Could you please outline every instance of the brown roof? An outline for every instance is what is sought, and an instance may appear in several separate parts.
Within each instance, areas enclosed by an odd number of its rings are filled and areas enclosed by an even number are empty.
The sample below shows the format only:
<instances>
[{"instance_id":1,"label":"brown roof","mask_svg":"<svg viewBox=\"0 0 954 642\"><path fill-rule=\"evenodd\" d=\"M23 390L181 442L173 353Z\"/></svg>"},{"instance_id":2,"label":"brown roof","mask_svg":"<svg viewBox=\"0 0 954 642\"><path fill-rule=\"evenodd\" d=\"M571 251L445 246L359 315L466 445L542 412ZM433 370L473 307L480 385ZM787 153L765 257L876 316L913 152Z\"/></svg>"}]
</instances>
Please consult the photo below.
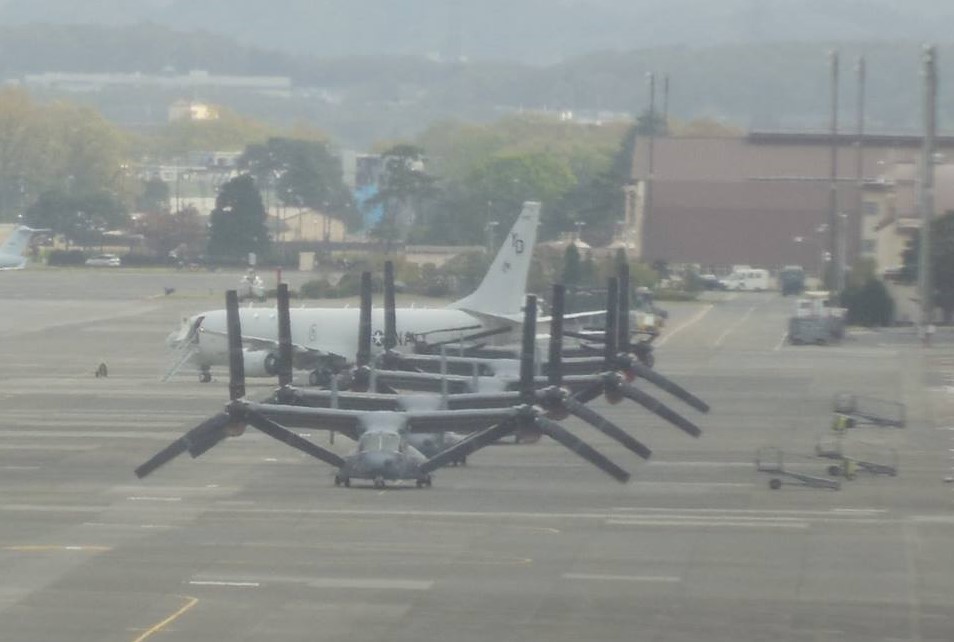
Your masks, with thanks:
<instances>
[{"instance_id":1,"label":"brown roof","mask_svg":"<svg viewBox=\"0 0 954 642\"><path fill-rule=\"evenodd\" d=\"M748 138L657 138L654 142L653 176L656 181L685 180L727 181L786 178L790 180L827 179L830 173L830 151L827 141L811 144L796 137L799 143L771 142L753 142ZM887 165L914 160L920 155L918 147L907 145L870 145L864 147L864 179L873 180L883 174ZM857 177L856 151L847 138L838 153L838 176L848 181ZM639 138L634 154L633 177L639 179L648 174L648 138ZM938 145L939 150L954 153L954 144Z\"/></svg>"}]
</instances>

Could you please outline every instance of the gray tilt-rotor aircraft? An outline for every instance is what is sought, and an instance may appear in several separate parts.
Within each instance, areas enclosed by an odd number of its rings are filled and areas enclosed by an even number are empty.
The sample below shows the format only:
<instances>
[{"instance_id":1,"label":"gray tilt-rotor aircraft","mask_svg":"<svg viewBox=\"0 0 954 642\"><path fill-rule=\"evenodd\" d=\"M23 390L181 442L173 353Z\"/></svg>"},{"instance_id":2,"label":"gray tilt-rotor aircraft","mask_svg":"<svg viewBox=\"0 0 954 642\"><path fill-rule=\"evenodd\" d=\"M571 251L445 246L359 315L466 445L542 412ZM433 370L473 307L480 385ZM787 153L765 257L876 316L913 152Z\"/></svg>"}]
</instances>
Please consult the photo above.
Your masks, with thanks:
<instances>
[{"instance_id":1,"label":"gray tilt-rotor aircraft","mask_svg":"<svg viewBox=\"0 0 954 642\"><path fill-rule=\"evenodd\" d=\"M626 482L630 474L565 429L550 417L574 414L604 430L612 424L589 409L582 413L574 411L578 405L560 385L560 367L551 368L551 385L542 391L536 389L534 378L534 344L536 329L536 297L527 297L520 368L521 391L516 401L507 393L508 407L476 410L370 411L304 407L270 403L253 403L245 399L241 330L236 292L229 291L226 298L228 321L230 400L224 411L197 426L135 470L140 479L185 451L197 458L228 436L241 434L248 425L337 468L335 483L349 485L352 478L373 480L375 487L383 487L388 480L414 480L419 487L429 485L431 471L460 458L445 453L462 446L473 451L486 443L488 428L494 428L502 435L518 431L548 435L619 481ZM407 434L436 433L448 430L475 433L476 441L469 438L443 452L441 458L428 459L407 442ZM357 451L348 457L343 457L296 434L288 427L332 430L343 433L359 441ZM290 332L286 332L281 348L283 368L289 375ZM552 332L551 359L561 351L562 333ZM361 320L361 333L370 333L370 314ZM286 306L278 323L286 329L289 324ZM648 457L648 449L637 442L635 447Z\"/></svg>"}]
</instances>

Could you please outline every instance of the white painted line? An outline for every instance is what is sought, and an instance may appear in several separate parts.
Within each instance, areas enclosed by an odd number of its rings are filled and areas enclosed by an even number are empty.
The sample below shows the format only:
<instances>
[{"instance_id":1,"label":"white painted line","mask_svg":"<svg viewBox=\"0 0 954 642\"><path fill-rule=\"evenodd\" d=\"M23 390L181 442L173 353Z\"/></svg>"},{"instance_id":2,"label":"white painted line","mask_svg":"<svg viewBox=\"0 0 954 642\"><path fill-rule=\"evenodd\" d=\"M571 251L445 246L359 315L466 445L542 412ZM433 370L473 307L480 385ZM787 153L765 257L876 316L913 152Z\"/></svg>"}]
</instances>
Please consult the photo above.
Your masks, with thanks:
<instances>
[{"instance_id":1,"label":"white painted line","mask_svg":"<svg viewBox=\"0 0 954 642\"><path fill-rule=\"evenodd\" d=\"M636 576L616 575L596 574L574 573L565 573L561 576L565 579L608 581L639 582L650 582L677 583L682 581L682 578L674 576Z\"/></svg>"},{"instance_id":2,"label":"white painted line","mask_svg":"<svg viewBox=\"0 0 954 642\"><path fill-rule=\"evenodd\" d=\"M252 588L261 586L260 582L246 582L224 581L206 580L208 581L200 580L194 580L189 582L190 585L197 586L212 586L235 587L250 587Z\"/></svg>"},{"instance_id":3,"label":"white painted line","mask_svg":"<svg viewBox=\"0 0 954 642\"><path fill-rule=\"evenodd\" d=\"M769 509L731 509L697 508L644 507L615 507L611 510L622 511L632 511L662 513L677 513L703 516L708 514L729 515L764 515L768 516L777 515L800 516L808 517L812 516L829 517L833 514L832 510ZM865 515L873 515L886 513L888 509L847 509ZM846 509L834 509L837 511Z\"/></svg>"},{"instance_id":4,"label":"white painted line","mask_svg":"<svg viewBox=\"0 0 954 642\"><path fill-rule=\"evenodd\" d=\"M716 340L714 344L715 347L720 347L725 339L736 329L747 320L750 315L756 310L757 306L753 306L747 310L747 312L739 319L728 327Z\"/></svg>"},{"instance_id":5,"label":"white painted line","mask_svg":"<svg viewBox=\"0 0 954 642\"><path fill-rule=\"evenodd\" d=\"M782 333L782 335L778 343L774 346L773 351L780 351L788 339L788 332Z\"/></svg>"},{"instance_id":6,"label":"white painted line","mask_svg":"<svg viewBox=\"0 0 954 642\"><path fill-rule=\"evenodd\" d=\"M668 332L666 332L660 340L655 343L657 347L664 345L669 340L684 330L698 322L703 318L714 308L714 304L709 304L687 321Z\"/></svg>"},{"instance_id":7,"label":"white painted line","mask_svg":"<svg viewBox=\"0 0 954 642\"><path fill-rule=\"evenodd\" d=\"M180 497L167 497L145 496L131 496L126 498L127 500L132 501L146 501L169 502L177 502L183 499Z\"/></svg>"},{"instance_id":8,"label":"white painted line","mask_svg":"<svg viewBox=\"0 0 954 642\"><path fill-rule=\"evenodd\" d=\"M417 580L408 580L377 578L318 578L307 582L308 586L314 588L333 588L377 590L429 590L435 582L428 580L423 581Z\"/></svg>"},{"instance_id":9,"label":"white painted line","mask_svg":"<svg viewBox=\"0 0 954 642\"><path fill-rule=\"evenodd\" d=\"M651 460L642 465L644 466L659 467L671 466L674 467L704 467L721 468L723 467L752 468L754 463L750 461L745 462L739 461L732 462L730 461L723 462L719 461L673 461Z\"/></svg>"},{"instance_id":10,"label":"white painted line","mask_svg":"<svg viewBox=\"0 0 954 642\"><path fill-rule=\"evenodd\" d=\"M735 522L700 520L695 521L671 519L667 520L633 520L611 519L606 521L606 525L633 526L687 527L715 527L748 528L795 529L809 529L809 524L805 522L774 522L740 521Z\"/></svg>"}]
</instances>

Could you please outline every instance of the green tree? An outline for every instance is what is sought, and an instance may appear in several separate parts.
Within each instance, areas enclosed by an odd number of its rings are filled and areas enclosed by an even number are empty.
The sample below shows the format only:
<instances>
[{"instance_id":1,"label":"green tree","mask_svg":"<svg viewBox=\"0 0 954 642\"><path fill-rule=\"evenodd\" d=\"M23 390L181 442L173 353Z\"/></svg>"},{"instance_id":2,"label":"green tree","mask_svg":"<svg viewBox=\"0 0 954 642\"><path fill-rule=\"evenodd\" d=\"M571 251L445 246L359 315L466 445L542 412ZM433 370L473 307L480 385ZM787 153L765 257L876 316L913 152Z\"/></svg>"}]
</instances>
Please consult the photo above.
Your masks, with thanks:
<instances>
[{"instance_id":1,"label":"green tree","mask_svg":"<svg viewBox=\"0 0 954 642\"><path fill-rule=\"evenodd\" d=\"M383 206L384 216L373 232L375 236L390 242L406 235L409 228L417 219L424 205L437 194L436 179L424 170L424 150L417 146L406 144L398 144L384 152L384 170L378 192L365 203L369 207Z\"/></svg>"},{"instance_id":2,"label":"green tree","mask_svg":"<svg viewBox=\"0 0 954 642\"><path fill-rule=\"evenodd\" d=\"M273 137L262 143L247 146L238 164L253 176L260 187L276 197L284 206L311 208L344 220L353 229L358 223L357 213L349 189L344 185L340 161L334 156L326 143L319 140L302 140L278 137Z\"/></svg>"},{"instance_id":3,"label":"green tree","mask_svg":"<svg viewBox=\"0 0 954 642\"><path fill-rule=\"evenodd\" d=\"M60 190L74 196L110 192L119 200L125 201L122 163L127 147L127 136L91 109L63 103L46 106L35 103L24 90L3 88L0 92L0 218L11 218L33 204L43 193Z\"/></svg>"},{"instance_id":4,"label":"green tree","mask_svg":"<svg viewBox=\"0 0 954 642\"><path fill-rule=\"evenodd\" d=\"M576 286L580 285L582 278L582 266L580 254L575 244L571 243L567 246L564 255L562 281L566 286Z\"/></svg>"},{"instance_id":5,"label":"green tree","mask_svg":"<svg viewBox=\"0 0 954 642\"><path fill-rule=\"evenodd\" d=\"M138 216L134 223L134 229L143 236L147 246L156 257L163 258L168 257L175 253L179 259L199 253L201 244L205 239L206 227L199 213L195 208L188 207L178 212L173 212L158 210L147 211Z\"/></svg>"},{"instance_id":6,"label":"green tree","mask_svg":"<svg viewBox=\"0 0 954 642\"><path fill-rule=\"evenodd\" d=\"M954 317L954 211L948 211L932 221L930 229L931 247L931 272L934 295L934 302L942 311L945 323L950 323ZM902 255L903 263L903 279L912 284L918 280L918 271L920 248L920 237L916 235L912 237Z\"/></svg>"},{"instance_id":7,"label":"green tree","mask_svg":"<svg viewBox=\"0 0 954 642\"><path fill-rule=\"evenodd\" d=\"M101 243L104 233L111 230L123 229L128 225L129 217L124 205L114 194L104 191L89 192L82 194L71 193L64 190L50 190L43 193L25 212L26 222L32 226L50 229L54 234L63 236L67 242L84 246L89 246Z\"/></svg>"},{"instance_id":8,"label":"green tree","mask_svg":"<svg viewBox=\"0 0 954 642\"><path fill-rule=\"evenodd\" d=\"M152 178L141 182L140 192L136 199L136 208L139 212L152 213L168 213L169 209L170 189L169 185L164 181L159 178Z\"/></svg>"},{"instance_id":9,"label":"green tree","mask_svg":"<svg viewBox=\"0 0 954 642\"><path fill-rule=\"evenodd\" d=\"M252 177L246 173L223 184L216 199L216 206L210 215L210 224L208 254L216 260L245 260L249 253L255 253L260 257L265 256L270 246L270 241L265 224L266 214L261 196Z\"/></svg>"}]
</instances>

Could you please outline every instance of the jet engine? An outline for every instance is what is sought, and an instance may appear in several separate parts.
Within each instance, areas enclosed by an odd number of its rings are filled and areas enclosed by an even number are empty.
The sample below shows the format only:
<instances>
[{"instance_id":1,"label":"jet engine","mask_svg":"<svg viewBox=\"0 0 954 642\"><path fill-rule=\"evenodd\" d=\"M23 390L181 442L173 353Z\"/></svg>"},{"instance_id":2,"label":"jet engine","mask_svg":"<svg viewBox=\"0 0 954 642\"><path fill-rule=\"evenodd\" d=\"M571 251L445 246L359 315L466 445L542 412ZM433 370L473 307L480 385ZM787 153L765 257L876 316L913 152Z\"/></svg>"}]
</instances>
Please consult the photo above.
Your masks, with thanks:
<instances>
[{"instance_id":1,"label":"jet engine","mask_svg":"<svg viewBox=\"0 0 954 642\"><path fill-rule=\"evenodd\" d=\"M260 350L255 351L249 350L243 350L244 367L246 376L253 377L276 376L278 371L278 355L270 351Z\"/></svg>"}]
</instances>

